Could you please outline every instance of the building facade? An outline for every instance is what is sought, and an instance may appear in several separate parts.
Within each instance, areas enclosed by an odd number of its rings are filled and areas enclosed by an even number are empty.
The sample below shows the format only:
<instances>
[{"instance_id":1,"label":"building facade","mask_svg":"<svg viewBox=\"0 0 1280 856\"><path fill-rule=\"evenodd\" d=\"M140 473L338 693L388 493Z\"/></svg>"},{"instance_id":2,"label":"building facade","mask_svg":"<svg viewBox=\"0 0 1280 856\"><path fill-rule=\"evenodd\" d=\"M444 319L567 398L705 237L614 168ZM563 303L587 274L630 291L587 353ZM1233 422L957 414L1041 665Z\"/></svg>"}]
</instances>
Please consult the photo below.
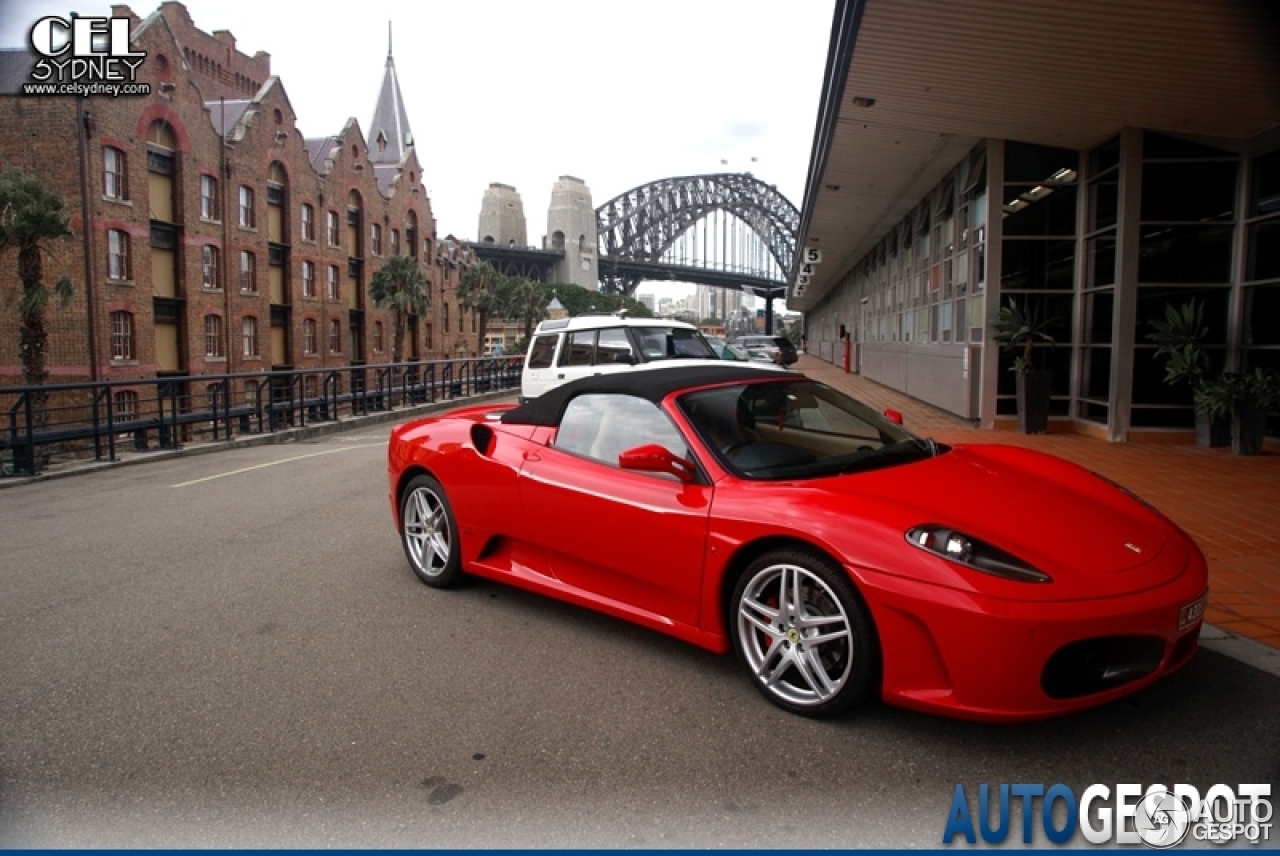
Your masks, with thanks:
<instances>
[{"instance_id":1,"label":"building facade","mask_svg":"<svg viewBox=\"0 0 1280 856\"><path fill-rule=\"evenodd\" d=\"M281 79L271 74L269 54L242 54L230 32L201 32L180 3L167 2L143 20L125 6L113 6L113 16L131 18L131 42L147 55L137 78L150 86L150 95L118 98L32 97L17 94L16 81L6 79L0 99L8 119L0 129L0 168L19 167L35 175L67 200L74 238L54 243L44 276L51 283L66 275L76 286L72 304L47 311L49 381L120 380L391 363L394 316L368 299L369 281L389 258L400 253L418 259L430 289L430 312L409 318L402 361L478 354L483 342L473 313L459 308L453 291L472 255L459 240L439 239L390 54L368 140L354 118L332 137L304 138ZM16 312L0 313L0 383L21 384ZM18 287L14 263L0 264L3 288Z\"/></svg>"},{"instance_id":2,"label":"building facade","mask_svg":"<svg viewBox=\"0 0 1280 856\"><path fill-rule=\"evenodd\" d=\"M1265 4L1129 0L1098 8L1051 0L1014 19L996 2L954 7L920 1L853 3L839 1L801 227L800 246L820 254L810 276L793 284L787 307L804 312L809 352L990 428L1011 424L1016 411L1014 357L991 339L998 309L1015 304L1053 322L1054 341L1036 345L1035 359L1052 370L1051 414L1057 426L1120 441L1188 438L1196 420L1190 386L1168 384L1151 334L1169 306L1201 305L1212 370L1280 369L1280 65L1278 17Z\"/></svg>"}]
</instances>

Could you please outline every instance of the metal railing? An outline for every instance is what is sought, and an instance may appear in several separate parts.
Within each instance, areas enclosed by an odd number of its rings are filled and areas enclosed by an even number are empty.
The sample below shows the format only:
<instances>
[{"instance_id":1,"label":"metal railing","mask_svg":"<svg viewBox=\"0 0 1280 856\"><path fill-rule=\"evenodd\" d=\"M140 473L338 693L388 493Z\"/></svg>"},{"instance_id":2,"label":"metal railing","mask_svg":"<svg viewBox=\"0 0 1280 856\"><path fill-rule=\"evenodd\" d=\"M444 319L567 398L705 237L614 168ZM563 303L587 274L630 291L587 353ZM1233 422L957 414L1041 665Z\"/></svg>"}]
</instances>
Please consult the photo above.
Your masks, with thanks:
<instances>
[{"instance_id":1,"label":"metal railing","mask_svg":"<svg viewBox=\"0 0 1280 856\"><path fill-rule=\"evenodd\" d=\"M53 463L87 459L115 461L120 450L180 449L184 444L231 439L238 435L265 434L321 422L462 398L496 390L519 389L523 357L511 356L257 372L215 375L169 376L131 380L0 387L0 409L7 419L0 440L0 476L35 476Z\"/></svg>"}]
</instances>

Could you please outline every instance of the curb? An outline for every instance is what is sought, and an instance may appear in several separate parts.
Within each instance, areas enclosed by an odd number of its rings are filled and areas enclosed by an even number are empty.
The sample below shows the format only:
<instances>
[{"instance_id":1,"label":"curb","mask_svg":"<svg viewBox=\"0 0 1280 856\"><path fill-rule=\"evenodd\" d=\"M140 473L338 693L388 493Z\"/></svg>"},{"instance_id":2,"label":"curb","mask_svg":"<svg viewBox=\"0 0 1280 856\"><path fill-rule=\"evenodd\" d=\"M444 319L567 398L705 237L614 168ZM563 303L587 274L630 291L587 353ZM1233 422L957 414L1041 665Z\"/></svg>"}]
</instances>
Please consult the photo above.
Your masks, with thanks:
<instances>
[{"instance_id":1,"label":"curb","mask_svg":"<svg viewBox=\"0 0 1280 856\"><path fill-rule=\"evenodd\" d=\"M1244 663L1276 677L1280 677L1280 650L1216 626L1205 623L1200 630L1199 643L1201 647Z\"/></svg>"}]
</instances>

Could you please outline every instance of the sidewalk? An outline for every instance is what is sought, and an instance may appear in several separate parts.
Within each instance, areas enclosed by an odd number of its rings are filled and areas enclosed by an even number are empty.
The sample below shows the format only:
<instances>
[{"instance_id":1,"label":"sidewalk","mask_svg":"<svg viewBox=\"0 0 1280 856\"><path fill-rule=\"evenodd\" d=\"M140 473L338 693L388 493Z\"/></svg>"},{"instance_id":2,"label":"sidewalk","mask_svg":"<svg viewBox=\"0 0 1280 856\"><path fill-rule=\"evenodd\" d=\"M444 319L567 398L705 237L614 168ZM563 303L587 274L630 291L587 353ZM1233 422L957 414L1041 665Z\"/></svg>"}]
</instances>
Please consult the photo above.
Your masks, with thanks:
<instances>
[{"instance_id":1,"label":"sidewalk","mask_svg":"<svg viewBox=\"0 0 1280 856\"><path fill-rule=\"evenodd\" d=\"M1188 444L1110 443L1079 434L1025 435L1009 430L980 430L963 420L807 354L793 367L818 380L845 391L880 410L892 408L902 412L906 428L946 443L981 442L1019 445L1050 453L1084 466L1119 483L1161 510L1195 539L1209 560L1210 596L1205 622L1280 650L1280 455L1272 451L1256 457L1235 456L1225 449L1211 449Z\"/></svg>"}]
</instances>

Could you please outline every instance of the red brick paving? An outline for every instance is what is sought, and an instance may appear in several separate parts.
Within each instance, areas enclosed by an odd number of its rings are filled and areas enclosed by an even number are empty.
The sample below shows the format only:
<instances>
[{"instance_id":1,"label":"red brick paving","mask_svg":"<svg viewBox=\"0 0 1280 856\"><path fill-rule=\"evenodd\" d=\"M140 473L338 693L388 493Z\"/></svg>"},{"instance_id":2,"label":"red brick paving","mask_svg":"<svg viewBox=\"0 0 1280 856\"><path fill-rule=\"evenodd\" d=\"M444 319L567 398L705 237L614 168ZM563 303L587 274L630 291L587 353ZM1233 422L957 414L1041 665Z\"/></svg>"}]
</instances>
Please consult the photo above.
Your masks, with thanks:
<instances>
[{"instance_id":1,"label":"red brick paving","mask_svg":"<svg viewBox=\"0 0 1280 856\"><path fill-rule=\"evenodd\" d=\"M1192 536L1208 558L1210 577L1210 598L1205 620L1223 629L1280 649L1280 456L1270 444L1263 456L1235 456L1227 449L1211 449L1189 444L1113 443L1082 434L1066 433L1027 435L1005 430L982 430L955 416L805 354L795 368L816 379L848 392L878 409L893 408L902 413L907 428L943 442L994 442L1034 448L1076 462L1119 483L1158 508Z\"/></svg>"}]
</instances>

